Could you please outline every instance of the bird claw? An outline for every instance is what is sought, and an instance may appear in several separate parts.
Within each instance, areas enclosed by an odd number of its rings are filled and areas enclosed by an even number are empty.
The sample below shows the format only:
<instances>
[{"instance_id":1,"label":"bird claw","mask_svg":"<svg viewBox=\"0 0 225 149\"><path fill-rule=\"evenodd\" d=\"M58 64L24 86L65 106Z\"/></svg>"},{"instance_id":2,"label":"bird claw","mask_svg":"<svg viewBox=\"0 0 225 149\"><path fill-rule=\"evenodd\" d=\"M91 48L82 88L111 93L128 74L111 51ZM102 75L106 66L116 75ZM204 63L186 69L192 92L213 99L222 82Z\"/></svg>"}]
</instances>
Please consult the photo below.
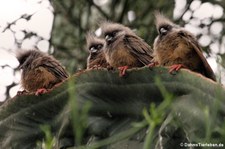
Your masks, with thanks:
<instances>
[{"instance_id":1,"label":"bird claw","mask_svg":"<svg viewBox=\"0 0 225 149\"><path fill-rule=\"evenodd\" d=\"M169 73L173 73L172 72L180 70L181 68L185 68L186 67L182 64L175 64L171 66L170 65L169 72Z\"/></svg>"},{"instance_id":2,"label":"bird claw","mask_svg":"<svg viewBox=\"0 0 225 149\"><path fill-rule=\"evenodd\" d=\"M152 62L146 66L150 67L148 68L152 68L160 64L157 62Z\"/></svg>"},{"instance_id":3,"label":"bird claw","mask_svg":"<svg viewBox=\"0 0 225 149\"><path fill-rule=\"evenodd\" d=\"M43 88L41 88L39 89L35 92L36 97L37 96L48 92L47 89Z\"/></svg>"},{"instance_id":4,"label":"bird claw","mask_svg":"<svg viewBox=\"0 0 225 149\"><path fill-rule=\"evenodd\" d=\"M21 96L19 95L23 95L29 93L25 90L21 91L19 91L18 90L17 95Z\"/></svg>"},{"instance_id":5,"label":"bird claw","mask_svg":"<svg viewBox=\"0 0 225 149\"><path fill-rule=\"evenodd\" d=\"M120 72L119 73L120 78L121 77L125 76L126 72L126 71L128 68L128 66L120 66L122 67L118 67L118 68Z\"/></svg>"},{"instance_id":6,"label":"bird claw","mask_svg":"<svg viewBox=\"0 0 225 149\"><path fill-rule=\"evenodd\" d=\"M90 69L94 70L98 70L102 68L101 65L95 65L90 68Z\"/></svg>"}]
</instances>

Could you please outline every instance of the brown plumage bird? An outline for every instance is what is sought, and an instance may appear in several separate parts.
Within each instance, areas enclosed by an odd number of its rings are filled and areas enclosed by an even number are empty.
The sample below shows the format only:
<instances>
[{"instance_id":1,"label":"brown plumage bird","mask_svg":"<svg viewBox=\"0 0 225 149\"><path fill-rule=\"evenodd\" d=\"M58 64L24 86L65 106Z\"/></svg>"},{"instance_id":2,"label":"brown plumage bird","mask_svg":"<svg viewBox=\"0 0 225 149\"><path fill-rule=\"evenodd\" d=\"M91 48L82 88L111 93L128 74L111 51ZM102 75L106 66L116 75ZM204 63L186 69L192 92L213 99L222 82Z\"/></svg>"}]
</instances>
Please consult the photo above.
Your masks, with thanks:
<instances>
[{"instance_id":1,"label":"brown plumage bird","mask_svg":"<svg viewBox=\"0 0 225 149\"><path fill-rule=\"evenodd\" d=\"M17 58L20 64L19 65L19 69L22 69L22 72L21 83L26 92L36 92L36 95L41 94L47 92L47 90L52 88L56 84L61 82L67 78L68 78L68 74L61 64L55 58L37 50L27 50L17 55Z\"/></svg>"},{"instance_id":2,"label":"brown plumage bird","mask_svg":"<svg viewBox=\"0 0 225 149\"><path fill-rule=\"evenodd\" d=\"M205 76L215 81L216 81L216 79L214 73L211 68L206 59L203 55L202 50L197 40L191 33L175 24L168 19L166 17L159 13L155 13L156 21L156 27L159 35L156 38L154 42L154 61L163 66L170 66L170 72L176 71L180 69L182 67L187 68L193 71L200 73Z\"/></svg>"},{"instance_id":3,"label":"brown plumage bird","mask_svg":"<svg viewBox=\"0 0 225 149\"><path fill-rule=\"evenodd\" d=\"M89 55L87 59L87 69L101 68L105 68L109 67L109 65L106 60L105 57L103 50L104 44L105 44L105 40L97 37L93 34L95 33L88 33L86 36L86 40L87 48L89 52Z\"/></svg>"},{"instance_id":4,"label":"brown plumage bird","mask_svg":"<svg viewBox=\"0 0 225 149\"><path fill-rule=\"evenodd\" d=\"M107 62L113 67L118 67L120 70L120 76L126 75L125 74L126 69L134 67L141 67L150 64L152 59L152 52L153 52L151 48L144 40L139 37L129 28L121 24L105 21L100 26L102 30L102 33L106 41L104 51Z\"/></svg>"}]
</instances>

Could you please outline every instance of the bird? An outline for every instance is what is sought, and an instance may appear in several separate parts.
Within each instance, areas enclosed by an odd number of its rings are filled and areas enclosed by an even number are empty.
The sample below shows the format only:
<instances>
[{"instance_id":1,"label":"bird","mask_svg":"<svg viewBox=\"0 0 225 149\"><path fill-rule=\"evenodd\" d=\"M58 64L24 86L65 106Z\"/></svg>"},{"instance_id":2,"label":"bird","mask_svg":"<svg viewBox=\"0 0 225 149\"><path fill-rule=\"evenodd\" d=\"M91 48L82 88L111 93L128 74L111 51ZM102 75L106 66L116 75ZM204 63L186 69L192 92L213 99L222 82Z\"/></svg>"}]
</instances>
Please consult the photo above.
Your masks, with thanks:
<instances>
[{"instance_id":1,"label":"bird","mask_svg":"<svg viewBox=\"0 0 225 149\"><path fill-rule=\"evenodd\" d=\"M105 58L105 53L104 55L103 49L105 42L105 40L96 36L94 33L90 32L88 32L86 36L86 40L87 48L89 52L89 55L87 59L87 69L109 68L110 67Z\"/></svg>"},{"instance_id":2,"label":"bird","mask_svg":"<svg viewBox=\"0 0 225 149\"><path fill-rule=\"evenodd\" d=\"M155 23L158 34L154 41L153 48L154 52L153 53L154 56L153 61L159 65L162 66L166 66L170 67L169 70L170 73L177 71L182 68L185 68L190 70L201 74L215 81L216 81L216 78L214 73L203 54L202 49L195 36L190 32L185 29L174 23L162 14L158 12L155 12Z\"/></svg>"},{"instance_id":3,"label":"bird","mask_svg":"<svg viewBox=\"0 0 225 149\"><path fill-rule=\"evenodd\" d=\"M20 94L26 92L35 92L35 95L39 95L48 92L48 89L51 89L52 87L68 78L69 76L65 69L60 63L60 62L53 57L44 53L39 50L35 49L36 50L27 50L17 53L17 58L19 62L19 64L18 69L22 69L21 82L21 84L24 89L24 91L20 92L19 90L18 94Z\"/></svg>"},{"instance_id":4,"label":"bird","mask_svg":"<svg viewBox=\"0 0 225 149\"><path fill-rule=\"evenodd\" d=\"M109 64L110 66L114 68L118 68L120 71L120 76L124 76L128 68L138 67L142 67L147 65L151 63L153 57L152 55L153 51L151 47L141 38L134 33L130 28L118 23L109 21L103 21L100 25L100 26L102 33L103 38L105 38L105 42L104 51L106 60Z\"/></svg>"}]
</instances>

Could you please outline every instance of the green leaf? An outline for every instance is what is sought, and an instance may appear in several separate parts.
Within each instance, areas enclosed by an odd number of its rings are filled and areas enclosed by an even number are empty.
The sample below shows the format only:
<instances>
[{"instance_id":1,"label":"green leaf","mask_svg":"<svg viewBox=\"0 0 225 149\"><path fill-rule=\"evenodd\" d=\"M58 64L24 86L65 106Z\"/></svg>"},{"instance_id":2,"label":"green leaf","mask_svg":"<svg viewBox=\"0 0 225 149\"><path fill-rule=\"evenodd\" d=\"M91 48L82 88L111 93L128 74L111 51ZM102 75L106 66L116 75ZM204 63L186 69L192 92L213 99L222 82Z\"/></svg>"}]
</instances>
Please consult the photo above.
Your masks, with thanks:
<instances>
[{"instance_id":1,"label":"green leaf","mask_svg":"<svg viewBox=\"0 0 225 149\"><path fill-rule=\"evenodd\" d=\"M49 129L56 140L55 147L70 147L75 145L82 144L81 148L98 148L102 146L106 146L110 148L121 146L131 146L134 148L142 148L144 144L146 134L149 123L145 122L143 111L144 107L146 109L145 114L149 114L150 120L154 122L154 135L148 138L152 138L150 146L157 148L160 145L166 148L179 148L180 143L201 141L205 142L210 141L215 142L215 140L224 141L224 131L219 131L224 129L225 99L225 90L221 85L193 72L186 70L181 70L175 75L169 74L167 68L156 67L152 69L146 68L128 70L125 77L119 77L118 71L98 70L93 70L81 72L73 76L50 92L41 96L29 95L17 96L9 100L0 107L0 148L15 148L20 149L33 148L37 146L37 142L43 141L46 133L42 131L41 126L45 125L49 125ZM74 131L78 136L83 136L82 140L74 138ZM85 129L78 133L74 125L78 128ZM153 102L155 107L149 108ZM72 121L80 122L75 124ZM69 85L71 80L73 85ZM76 100L76 103L70 101ZM83 127L77 127L79 124ZM75 107L77 110L71 109ZM159 78L158 83L156 78Z\"/></svg>"}]
</instances>

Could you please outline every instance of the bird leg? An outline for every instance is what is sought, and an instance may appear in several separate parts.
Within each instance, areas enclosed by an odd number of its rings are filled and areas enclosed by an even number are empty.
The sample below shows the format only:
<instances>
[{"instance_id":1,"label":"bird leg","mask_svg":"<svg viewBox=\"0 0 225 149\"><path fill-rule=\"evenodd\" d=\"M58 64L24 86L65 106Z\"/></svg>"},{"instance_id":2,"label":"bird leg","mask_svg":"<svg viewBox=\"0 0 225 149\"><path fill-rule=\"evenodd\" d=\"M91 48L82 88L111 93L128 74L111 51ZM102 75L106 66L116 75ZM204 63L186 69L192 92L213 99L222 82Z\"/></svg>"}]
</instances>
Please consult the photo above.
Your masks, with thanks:
<instances>
[{"instance_id":1,"label":"bird leg","mask_svg":"<svg viewBox=\"0 0 225 149\"><path fill-rule=\"evenodd\" d=\"M152 62L146 66L150 67L148 68L152 68L160 64L157 62Z\"/></svg>"},{"instance_id":2,"label":"bird leg","mask_svg":"<svg viewBox=\"0 0 225 149\"><path fill-rule=\"evenodd\" d=\"M48 92L48 90L44 88L41 88L39 89L35 92L36 97L37 96Z\"/></svg>"},{"instance_id":3,"label":"bird leg","mask_svg":"<svg viewBox=\"0 0 225 149\"><path fill-rule=\"evenodd\" d=\"M18 90L17 95L23 95L28 93L28 91L24 90L23 91L19 91Z\"/></svg>"},{"instance_id":4,"label":"bird leg","mask_svg":"<svg viewBox=\"0 0 225 149\"><path fill-rule=\"evenodd\" d=\"M170 73L174 72L172 71L177 71L181 69L181 68L185 68L187 67L182 64L175 64L171 66L170 65L169 72Z\"/></svg>"},{"instance_id":5,"label":"bird leg","mask_svg":"<svg viewBox=\"0 0 225 149\"><path fill-rule=\"evenodd\" d=\"M119 76L122 77L126 74L126 70L128 69L128 66L120 66L122 67L118 67L118 68L120 72L119 71Z\"/></svg>"}]
</instances>

